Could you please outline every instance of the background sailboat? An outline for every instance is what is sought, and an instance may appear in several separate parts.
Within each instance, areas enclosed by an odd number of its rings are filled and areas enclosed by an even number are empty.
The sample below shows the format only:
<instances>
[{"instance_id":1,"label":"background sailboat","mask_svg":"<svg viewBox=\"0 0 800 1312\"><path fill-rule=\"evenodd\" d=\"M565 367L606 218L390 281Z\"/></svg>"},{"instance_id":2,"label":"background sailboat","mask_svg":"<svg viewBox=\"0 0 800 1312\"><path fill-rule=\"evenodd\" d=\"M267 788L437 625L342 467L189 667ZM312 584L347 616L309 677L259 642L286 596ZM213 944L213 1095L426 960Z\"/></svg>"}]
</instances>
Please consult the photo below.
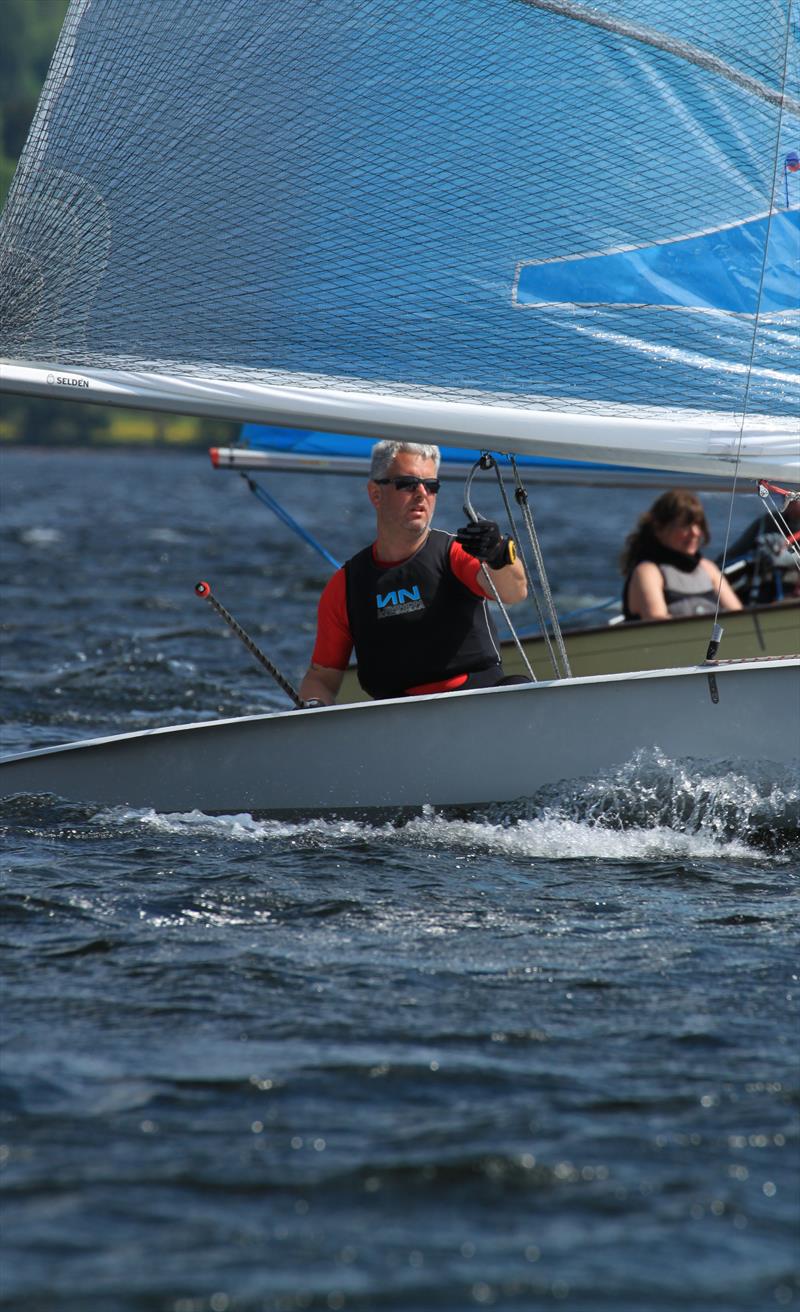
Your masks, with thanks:
<instances>
[{"instance_id":1,"label":"background sailboat","mask_svg":"<svg viewBox=\"0 0 800 1312\"><path fill-rule=\"evenodd\" d=\"M798 212L785 163L798 141L797 42L788 2L719 4L710 17L687 4L587 7L560 0L346 6L331 0L270 8L250 0L133 7L116 0L74 0L0 227L0 347L3 388L371 436L401 436L459 446L730 478L768 477L786 483L800 478L798 317L789 279ZM720 671L718 695L739 708L733 720L710 699L705 672L624 682L636 739L620 731L617 684L595 681L590 694L569 694L572 741L591 720L603 745L596 767L676 732L685 752L755 750L785 760L784 734L764 735L763 720L796 697L795 666ZM235 777L246 801L245 770L263 770L277 733L285 755L320 758L316 780L294 797L303 807L327 806L325 733L340 724L354 781L377 749L384 720L411 714L408 703L277 719ZM495 724L496 734L516 725L515 769L497 787L536 786L524 735L543 737L543 718L568 705L565 683L517 692L537 709ZM124 749L139 782L174 779L190 767L189 734L166 731ZM463 695L425 703L429 730L459 739L476 729ZM367 803L447 799L438 785L377 775ZM67 770L75 788L102 785L105 750L89 749L97 764L81 783L73 751ZM365 800L354 783L331 806ZM558 752L549 766L567 773L575 767ZM268 779L256 804L271 806ZM485 708L511 703L492 692Z\"/></svg>"}]
</instances>

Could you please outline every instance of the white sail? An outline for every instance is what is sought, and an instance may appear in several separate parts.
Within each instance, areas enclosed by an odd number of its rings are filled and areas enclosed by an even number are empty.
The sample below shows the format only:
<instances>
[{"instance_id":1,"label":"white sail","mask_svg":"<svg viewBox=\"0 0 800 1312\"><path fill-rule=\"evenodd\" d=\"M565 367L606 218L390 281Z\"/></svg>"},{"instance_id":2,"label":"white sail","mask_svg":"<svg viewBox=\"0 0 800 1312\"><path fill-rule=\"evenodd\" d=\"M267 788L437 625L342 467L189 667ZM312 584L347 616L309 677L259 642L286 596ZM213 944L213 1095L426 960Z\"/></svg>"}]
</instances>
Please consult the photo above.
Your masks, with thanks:
<instances>
[{"instance_id":1,"label":"white sail","mask_svg":"<svg viewBox=\"0 0 800 1312\"><path fill-rule=\"evenodd\" d=\"M583 6L562 1L389 0L362 6L316 0L264 7L260 0L196 0L141 6L122 0L74 0L0 226L0 386L9 390L375 436L390 436L698 473L800 480L800 342L795 249L800 231L800 172L787 164L800 142L796 32L788 0L718 0L710 11L686 0Z\"/></svg>"}]
</instances>

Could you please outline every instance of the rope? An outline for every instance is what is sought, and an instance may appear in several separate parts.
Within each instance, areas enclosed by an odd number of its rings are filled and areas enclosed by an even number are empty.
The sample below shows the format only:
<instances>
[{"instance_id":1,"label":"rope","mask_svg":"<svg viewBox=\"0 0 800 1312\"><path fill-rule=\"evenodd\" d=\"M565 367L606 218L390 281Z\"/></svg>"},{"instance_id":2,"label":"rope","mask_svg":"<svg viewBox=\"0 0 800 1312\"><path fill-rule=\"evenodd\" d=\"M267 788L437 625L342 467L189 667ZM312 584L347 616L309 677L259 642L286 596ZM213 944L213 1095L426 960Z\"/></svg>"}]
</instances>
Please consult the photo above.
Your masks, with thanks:
<instances>
[{"instance_id":1,"label":"rope","mask_svg":"<svg viewBox=\"0 0 800 1312\"><path fill-rule=\"evenodd\" d=\"M298 708L303 705L298 692L257 646L238 622L217 599L206 581L200 581L195 586L195 593L199 597L207 600L212 607L228 625L247 649L270 674Z\"/></svg>"},{"instance_id":2,"label":"rope","mask_svg":"<svg viewBox=\"0 0 800 1312\"><path fill-rule=\"evenodd\" d=\"M562 625L566 621L572 621L585 616L615 609L618 613L614 618L607 621L607 626L613 626L616 622L620 622L622 618L620 610L620 601L618 596L614 595L601 602L564 613L559 616L559 621ZM543 636L541 626L533 626L529 627L521 627L517 630L522 638Z\"/></svg>"},{"instance_id":3,"label":"rope","mask_svg":"<svg viewBox=\"0 0 800 1312\"><path fill-rule=\"evenodd\" d=\"M315 550L329 563L336 569L340 568L341 563L334 557L305 529L291 515L267 490L258 484L245 473L240 471L242 478L246 481L251 492L259 499L292 531Z\"/></svg>"},{"instance_id":4,"label":"rope","mask_svg":"<svg viewBox=\"0 0 800 1312\"><path fill-rule=\"evenodd\" d=\"M563 677L558 665L546 621L525 553L520 550L520 556L531 596L533 600L538 620L539 627L545 640L553 670L556 678ZM512 509L505 488L501 472L497 462L493 461L498 485L514 538L518 540Z\"/></svg>"},{"instance_id":5,"label":"rope","mask_svg":"<svg viewBox=\"0 0 800 1312\"><path fill-rule=\"evenodd\" d=\"M800 501L800 493L789 492L762 482L759 486L759 492L768 514L782 537L790 555L794 558L794 566L800 571L800 546L798 542L798 533L793 531L784 514L789 502ZM770 492L782 493L786 499L782 508L774 508L770 503Z\"/></svg>"},{"instance_id":6,"label":"rope","mask_svg":"<svg viewBox=\"0 0 800 1312\"><path fill-rule=\"evenodd\" d=\"M537 681L536 676L514 626L509 616L508 611L500 597L489 571L484 564L483 569L484 577L508 627L524 666L533 682ZM481 518L472 505L470 498L470 488L478 468L488 468L490 463L497 464L489 453L484 453L473 465L467 477L464 494L464 512L472 522L477 523Z\"/></svg>"},{"instance_id":7,"label":"rope","mask_svg":"<svg viewBox=\"0 0 800 1312\"><path fill-rule=\"evenodd\" d=\"M550 587L545 565L528 500L527 492L521 479L515 457L510 457L516 488L516 497L529 537L548 611L552 628L563 666L563 674L559 674L549 639L548 640L557 677L571 677L571 670L555 605Z\"/></svg>"}]
</instances>

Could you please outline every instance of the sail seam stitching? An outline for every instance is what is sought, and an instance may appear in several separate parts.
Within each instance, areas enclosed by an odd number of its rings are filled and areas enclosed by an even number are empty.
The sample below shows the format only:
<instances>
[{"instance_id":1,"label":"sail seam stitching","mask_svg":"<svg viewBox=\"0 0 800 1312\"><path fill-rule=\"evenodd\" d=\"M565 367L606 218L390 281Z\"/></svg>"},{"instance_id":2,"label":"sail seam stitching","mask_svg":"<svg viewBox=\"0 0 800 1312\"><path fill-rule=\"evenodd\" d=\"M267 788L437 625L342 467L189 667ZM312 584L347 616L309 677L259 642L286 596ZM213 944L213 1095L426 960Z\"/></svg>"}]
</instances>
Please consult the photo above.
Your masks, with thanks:
<instances>
[{"instance_id":1,"label":"sail seam stitching","mask_svg":"<svg viewBox=\"0 0 800 1312\"><path fill-rule=\"evenodd\" d=\"M657 31L599 13L569 0L519 0L524 4L602 29L663 51L724 77L744 90L779 107L783 106L800 113L800 99L785 96L785 68L781 90L777 91L760 80L738 70L721 58L690 43L673 38Z\"/></svg>"}]
</instances>

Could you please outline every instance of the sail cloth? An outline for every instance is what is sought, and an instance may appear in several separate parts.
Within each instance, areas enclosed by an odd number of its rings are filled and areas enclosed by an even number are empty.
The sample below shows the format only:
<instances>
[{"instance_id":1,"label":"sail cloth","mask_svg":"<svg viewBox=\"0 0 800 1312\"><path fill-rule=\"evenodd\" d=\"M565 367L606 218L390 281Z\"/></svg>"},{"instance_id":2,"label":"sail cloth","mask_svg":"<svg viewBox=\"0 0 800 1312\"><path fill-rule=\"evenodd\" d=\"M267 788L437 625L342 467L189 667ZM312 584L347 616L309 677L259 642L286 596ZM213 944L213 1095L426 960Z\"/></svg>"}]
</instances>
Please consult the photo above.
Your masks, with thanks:
<instances>
[{"instance_id":1,"label":"sail cloth","mask_svg":"<svg viewBox=\"0 0 800 1312\"><path fill-rule=\"evenodd\" d=\"M800 209L760 216L739 224L632 250L521 265L515 294L519 305L619 305L693 309L707 313L722 312L763 317L788 312L800 306Z\"/></svg>"},{"instance_id":2,"label":"sail cloth","mask_svg":"<svg viewBox=\"0 0 800 1312\"><path fill-rule=\"evenodd\" d=\"M800 145L797 23L788 0L613 0L583 5L566 0L309 0L165 0L142 6L125 0L73 0L0 226L0 383L10 389L351 433L716 474L734 472L800 481L800 315L790 275L800 200L800 174L784 163Z\"/></svg>"}]
</instances>

